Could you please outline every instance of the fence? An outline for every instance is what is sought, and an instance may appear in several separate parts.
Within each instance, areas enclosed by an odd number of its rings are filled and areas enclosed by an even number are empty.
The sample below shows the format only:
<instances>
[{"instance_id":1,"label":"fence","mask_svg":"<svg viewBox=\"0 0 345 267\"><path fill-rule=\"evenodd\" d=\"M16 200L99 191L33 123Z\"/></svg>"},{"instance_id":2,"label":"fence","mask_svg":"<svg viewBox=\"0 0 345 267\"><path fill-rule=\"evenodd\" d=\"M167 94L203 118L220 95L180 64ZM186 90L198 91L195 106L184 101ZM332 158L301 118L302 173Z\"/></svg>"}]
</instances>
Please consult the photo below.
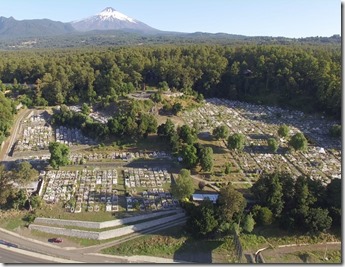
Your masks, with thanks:
<instances>
[{"instance_id":1,"label":"fence","mask_svg":"<svg viewBox=\"0 0 345 267\"><path fill-rule=\"evenodd\" d=\"M237 259L238 262L241 263L243 258L243 251L242 246L236 231L234 231L234 241L236 253Z\"/></svg>"}]
</instances>

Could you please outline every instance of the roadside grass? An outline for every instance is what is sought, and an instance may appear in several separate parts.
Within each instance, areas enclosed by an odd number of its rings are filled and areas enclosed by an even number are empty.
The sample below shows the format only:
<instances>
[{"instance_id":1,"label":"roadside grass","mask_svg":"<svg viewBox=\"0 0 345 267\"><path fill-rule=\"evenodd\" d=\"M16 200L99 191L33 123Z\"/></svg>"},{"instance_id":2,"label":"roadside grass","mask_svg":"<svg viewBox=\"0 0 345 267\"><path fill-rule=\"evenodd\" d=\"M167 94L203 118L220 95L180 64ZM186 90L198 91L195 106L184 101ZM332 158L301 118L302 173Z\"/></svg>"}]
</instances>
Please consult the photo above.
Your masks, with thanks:
<instances>
[{"instance_id":1,"label":"roadside grass","mask_svg":"<svg viewBox=\"0 0 345 267\"><path fill-rule=\"evenodd\" d=\"M267 264L278 263L284 264L286 263L293 264L293 263L297 264L301 263L328 264L338 264L342 262L341 260L342 258L341 250L336 250L328 251L322 250L314 251L304 250L302 249L298 252L287 253L281 254L269 255L264 257Z\"/></svg>"},{"instance_id":2,"label":"roadside grass","mask_svg":"<svg viewBox=\"0 0 345 267\"><path fill-rule=\"evenodd\" d=\"M9 211L5 211L1 212L0 221L0 227L7 229L12 231L18 228L23 227L28 223L23 220L24 216L28 213L25 211L17 211L11 210Z\"/></svg>"},{"instance_id":3,"label":"roadside grass","mask_svg":"<svg viewBox=\"0 0 345 267\"><path fill-rule=\"evenodd\" d=\"M341 241L342 238L330 233L322 233L318 235L306 235L294 233L281 229L275 225L271 225L267 227L259 227L254 230L253 234L241 234L240 239L242 246L244 250L256 250L262 248L266 246L272 246L273 248L280 245L297 244L317 244L327 242Z\"/></svg>"},{"instance_id":4,"label":"roadside grass","mask_svg":"<svg viewBox=\"0 0 345 267\"><path fill-rule=\"evenodd\" d=\"M124 255L128 256L137 255L144 255L178 259L188 261L190 256L196 253L206 255L214 260L211 261L214 262L227 263L235 261L235 256L233 242L232 238L228 238L220 240L194 239L186 232L182 226L175 226L156 233L148 235L142 237L119 245L104 249L100 252L107 254L116 255Z\"/></svg>"},{"instance_id":5,"label":"roadside grass","mask_svg":"<svg viewBox=\"0 0 345 267\"><path fill-rule=\"evenodd\" d=\"M87 239L83 239L74 237L64 236L58 236L61 237L64 241L65 244L67 240L73 244L76 244L81 247L85 247L90 246L97 245L101 244L101 241L97 240ZM44 242L48 240L49 239L54 238L58 235L54 234L51 234L35 230L31 230L30 233L34 239L35 238L36 238Z\"/></svg>"}]
</instances>

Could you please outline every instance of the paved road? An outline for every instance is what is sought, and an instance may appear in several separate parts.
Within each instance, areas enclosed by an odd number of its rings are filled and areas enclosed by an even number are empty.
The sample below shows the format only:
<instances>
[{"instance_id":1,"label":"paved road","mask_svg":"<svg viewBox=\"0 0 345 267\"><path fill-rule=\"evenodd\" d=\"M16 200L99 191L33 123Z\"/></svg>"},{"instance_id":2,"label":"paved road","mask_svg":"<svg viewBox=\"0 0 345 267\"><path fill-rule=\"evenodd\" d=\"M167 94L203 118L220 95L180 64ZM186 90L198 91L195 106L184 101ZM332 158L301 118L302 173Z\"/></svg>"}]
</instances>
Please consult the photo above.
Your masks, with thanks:
<instances>
[{"instance_id":1,"label":"paved road","mask_svg":"<svg viewBox=\"0 0 345 267\"><path fill-rule=\"evenodd\" d=\"M1 239L8 242L18 245L19 249L21 249L45 255L59 259L62 261L65 260L69 260L84 263L124 263L135 262L142 263L145 261L142 259L136 259L132 257L130 258L124 257L110 256L99 254L93 254L103 248L111 246L139 237L143 234L153 233L154 232L164 228L165 227L171 226L182 223L185 223L185 218L183 218L178 220L170 222L164 225L161 225L147 229L142 233L135 233L127 237L127 236L118 240L109 242L105 244L100 245L86 248L62 248L54 245L47 242L47 243L23 237L19 235L0 228ZM150 259L154 261L154 262L160 258L155 259ZM146 262L150 262L149 258Z\"/></svg>"},{"instance_id":2,"label":"paved road","mask_svg":"<svg viewBox=\"0 0 345 267\"><path fill-rule=\"evenodd\" d=\"M15 119L15 122L11 129L11 133L9 138L5 141L4 146L0 154L0 161L7 161L8 159L9 154L17 136L18 132L18 131L20 128L21 123L24 117L29 115L28 114L33 111L29 109L30 110L20 110L19 113Z\"/></svg>"},{"instance_id":3,"label":"paved road","mask_svg":"<svg viewBox=\"0 0 345 267\"><path fill-rule=\"evenodd\" d=\"M47 260L45 259L35 257L16 252L15 249L11 250L5 249L2 247L0 247L0 262L3 263L55 263L57 262Z\"/></svg>"}]
</instances>

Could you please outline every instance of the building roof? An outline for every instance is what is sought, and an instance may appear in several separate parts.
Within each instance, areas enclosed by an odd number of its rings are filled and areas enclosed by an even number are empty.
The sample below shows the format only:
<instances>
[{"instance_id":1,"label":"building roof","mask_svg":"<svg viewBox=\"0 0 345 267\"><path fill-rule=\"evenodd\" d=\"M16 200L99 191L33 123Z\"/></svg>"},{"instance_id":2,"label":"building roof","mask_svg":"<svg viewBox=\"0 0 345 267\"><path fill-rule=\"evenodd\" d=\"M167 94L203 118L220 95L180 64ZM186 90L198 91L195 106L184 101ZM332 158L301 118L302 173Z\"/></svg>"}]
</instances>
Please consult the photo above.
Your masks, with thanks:
<instances>
[{"instance_id":1,"label":"building roof","mask_svg":"<svg viewBox=\"0 0 345 267\"><path fill-rule=\"evenodd\" d=\"M219 194L194 194L192 195L193 201L203 201L203 200L208 198L210 200L214 203L216 203L216 202L218 198Z\"/></svg>"}]
</instances>

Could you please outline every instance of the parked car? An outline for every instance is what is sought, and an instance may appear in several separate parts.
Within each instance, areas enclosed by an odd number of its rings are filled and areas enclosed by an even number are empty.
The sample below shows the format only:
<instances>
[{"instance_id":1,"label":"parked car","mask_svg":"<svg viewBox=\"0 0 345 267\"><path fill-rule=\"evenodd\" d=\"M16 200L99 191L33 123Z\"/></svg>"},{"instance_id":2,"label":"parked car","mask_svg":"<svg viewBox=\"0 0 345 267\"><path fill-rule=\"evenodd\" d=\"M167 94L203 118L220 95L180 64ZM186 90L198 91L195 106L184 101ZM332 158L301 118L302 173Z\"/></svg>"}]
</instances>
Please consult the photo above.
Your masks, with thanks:
<instances>
[{"instance_id":1,"label":"parked car","mask_svg":"<svg viewBox=\"0 0 345 267\"><path fill-rule=\"evenodd\" d=\"M47 240L50 242L55 243L60 243L64 241L60 238L52 238Z\"/></svg>"}]
</instances>

